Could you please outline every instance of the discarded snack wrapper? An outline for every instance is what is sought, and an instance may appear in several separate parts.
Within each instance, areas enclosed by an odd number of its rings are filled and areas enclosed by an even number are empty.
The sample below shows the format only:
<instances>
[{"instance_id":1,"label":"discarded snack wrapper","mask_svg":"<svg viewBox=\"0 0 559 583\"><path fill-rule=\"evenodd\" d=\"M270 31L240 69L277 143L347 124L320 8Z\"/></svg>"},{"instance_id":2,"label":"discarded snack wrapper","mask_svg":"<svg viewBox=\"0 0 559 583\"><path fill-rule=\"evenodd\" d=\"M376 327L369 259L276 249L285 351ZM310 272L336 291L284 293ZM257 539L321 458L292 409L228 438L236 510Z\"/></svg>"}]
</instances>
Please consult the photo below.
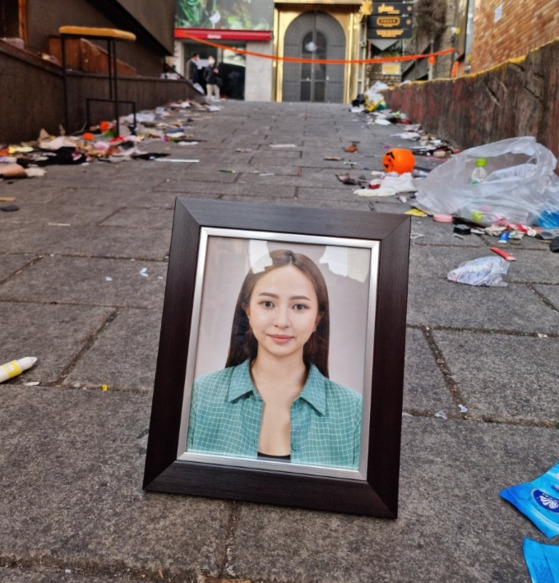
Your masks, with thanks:
<instances>
[{"instance_id":1,"label":"discarded snack wrapper","mask_svg":"<svg viewBox=\"0 0 559 583\"><path fill-rule=\"evenodd\" d=\"M510 261L515 261L516 259L512 254L508 253L502 249L501 249L497 247L490 247L490 250L504 258L505 260Z\"/></svg>"},{"instance_id":2,"label":"discarded snack wrapper","mask_svg":"<svg viewBox=\"0 0 559 583\"><path fill-rule=\"evenodd\" d=\"M553 537L559 534L559 463L535 480L517 485L501 491L500 496L509 502L533 522L535 526L548 537Z\"/></svg>"},{"instance_id":3,"label":"discarded snack wrapper","mask_svg":"<svg viewBox=\"0 0 559 583\"><path fill-rule=\"evenodd\" d=\"M523 545L524 558L532 581L534 583L559 583L559 546L543 544L530 539L526 538Z\"/></svg>"}]
</instances>

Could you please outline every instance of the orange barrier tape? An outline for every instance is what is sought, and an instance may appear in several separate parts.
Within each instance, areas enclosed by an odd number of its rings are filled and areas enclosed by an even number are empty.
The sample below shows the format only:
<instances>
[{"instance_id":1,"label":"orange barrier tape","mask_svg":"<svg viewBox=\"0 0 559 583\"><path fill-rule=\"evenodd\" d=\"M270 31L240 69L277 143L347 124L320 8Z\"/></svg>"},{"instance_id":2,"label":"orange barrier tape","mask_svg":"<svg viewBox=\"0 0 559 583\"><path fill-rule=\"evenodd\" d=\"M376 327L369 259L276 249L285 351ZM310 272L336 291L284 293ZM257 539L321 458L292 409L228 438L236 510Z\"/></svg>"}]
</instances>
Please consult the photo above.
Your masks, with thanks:
<instances>
[{"instance_id":1,"label":"orange barrier tape","mask_svg":"<svg viewBox=\"0 0 559 583\"><path fill-rule=\"evenodd\" d=\"M228 50L236 53L264 58L272 60L301 63L330 64L371 64L414 60L426 58L433 59L439 56L456 52L456 49L451 48L431 53L415 55L407 55L379 58L340 60L316 59L307 59L295 57L283 57L255 52L237 48L232 46L215 43L183 32L182 36L206 45L225 50Z\"/></svg>"}]
</instances>

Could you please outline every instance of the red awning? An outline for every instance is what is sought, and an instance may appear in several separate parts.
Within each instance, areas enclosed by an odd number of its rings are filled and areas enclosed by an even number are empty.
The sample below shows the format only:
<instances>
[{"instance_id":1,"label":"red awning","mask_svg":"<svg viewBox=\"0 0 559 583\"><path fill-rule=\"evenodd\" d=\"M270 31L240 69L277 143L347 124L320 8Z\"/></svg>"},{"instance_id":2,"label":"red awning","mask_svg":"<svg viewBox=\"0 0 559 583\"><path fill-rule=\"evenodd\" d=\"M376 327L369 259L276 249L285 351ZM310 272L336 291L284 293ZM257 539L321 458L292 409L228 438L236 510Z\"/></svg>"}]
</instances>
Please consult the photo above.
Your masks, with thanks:
<instances>
[{"instance_id":1,"label":"red awning","mask_svg":"<svg viewBox=\"0 0 559 583\"><path fill-rule=\"evenodd\" d=\"M271 40L273 31L248 30L219 29L174 28L174 38L177 39L193 37L208 40L230 40L253 41L258 41L267 42Z\"/></svg>"}]
</instances>

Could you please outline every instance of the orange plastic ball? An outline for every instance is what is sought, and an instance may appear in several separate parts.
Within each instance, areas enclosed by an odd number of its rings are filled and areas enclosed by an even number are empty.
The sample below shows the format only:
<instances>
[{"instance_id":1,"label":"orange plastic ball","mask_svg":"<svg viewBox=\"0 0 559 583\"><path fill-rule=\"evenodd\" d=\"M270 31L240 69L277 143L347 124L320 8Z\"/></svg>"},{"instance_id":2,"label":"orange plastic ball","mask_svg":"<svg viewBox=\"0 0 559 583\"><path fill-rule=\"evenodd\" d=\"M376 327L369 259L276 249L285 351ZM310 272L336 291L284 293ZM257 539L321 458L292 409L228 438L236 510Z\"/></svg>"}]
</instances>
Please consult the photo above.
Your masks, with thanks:
<instances>
[{"instance_id":1,"label":"orange plastic ball","mask_svg":"<svg viewBox=\"0 0 559 583\"><path fill-rule=\"evenodd\" d=\"M87 132L82 135L82 138L87 141L92 141L94 140L94 136L92 133L88 132Z\"/></svg>"},{"instance_id":2,"label":"orange plastic ball","mask_svg":"<svg viewBox=\"0 0 559 583\"><path fill-rule=\"evenodd\" d=\"M113 124L107 121L101 121L99 125L101 132L105 132L111 129Z\"/></svg>"},{"instance_id":3,"label":"orange plastic ball","mask_svg":"<svg viewBox=\"0 0 559 583\"><path fill-rule=\"evenodd\" d=\"M383 156L382 163L386 172L394 172L401 174L408 172L412 172L415 166L415 158L413 154L410 150L406 149L393 148L385 152L387 153Z\"/></svg>"}]
</instances>

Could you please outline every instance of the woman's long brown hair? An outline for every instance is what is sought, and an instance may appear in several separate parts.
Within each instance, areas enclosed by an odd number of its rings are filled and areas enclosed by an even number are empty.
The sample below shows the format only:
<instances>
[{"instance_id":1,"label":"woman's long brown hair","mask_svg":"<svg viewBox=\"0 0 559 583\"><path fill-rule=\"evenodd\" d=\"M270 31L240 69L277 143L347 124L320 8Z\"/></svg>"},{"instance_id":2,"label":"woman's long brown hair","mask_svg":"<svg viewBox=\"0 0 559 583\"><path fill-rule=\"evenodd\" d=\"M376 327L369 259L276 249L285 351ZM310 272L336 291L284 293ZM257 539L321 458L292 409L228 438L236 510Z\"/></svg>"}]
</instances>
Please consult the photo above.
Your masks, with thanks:
<instances>
[{"instance_id":1,"label":"woman's long brown hair","mask_svg":"<svg viewBox=\"0 0 559 583\"><path fill-rule=\"evenodd\" d=\"M293 252L289 250L282 249L269 252L272 264L259 272L249 271L242 285L237 301L234 315L228 356L226 363L226 367L239 365L247 359L254 360L257 355L258 344L251 330L246 312L255 285L262 276L274 269L285 266L292 265L297 268L311 280L317 295L319 321L317 327L305 345L303 351L303 361L308 368L313 363L324 376L328 378L329 324L329 304L327 287L322 273L313 261L305 255Z\"/></svg>"}]
</instances>

